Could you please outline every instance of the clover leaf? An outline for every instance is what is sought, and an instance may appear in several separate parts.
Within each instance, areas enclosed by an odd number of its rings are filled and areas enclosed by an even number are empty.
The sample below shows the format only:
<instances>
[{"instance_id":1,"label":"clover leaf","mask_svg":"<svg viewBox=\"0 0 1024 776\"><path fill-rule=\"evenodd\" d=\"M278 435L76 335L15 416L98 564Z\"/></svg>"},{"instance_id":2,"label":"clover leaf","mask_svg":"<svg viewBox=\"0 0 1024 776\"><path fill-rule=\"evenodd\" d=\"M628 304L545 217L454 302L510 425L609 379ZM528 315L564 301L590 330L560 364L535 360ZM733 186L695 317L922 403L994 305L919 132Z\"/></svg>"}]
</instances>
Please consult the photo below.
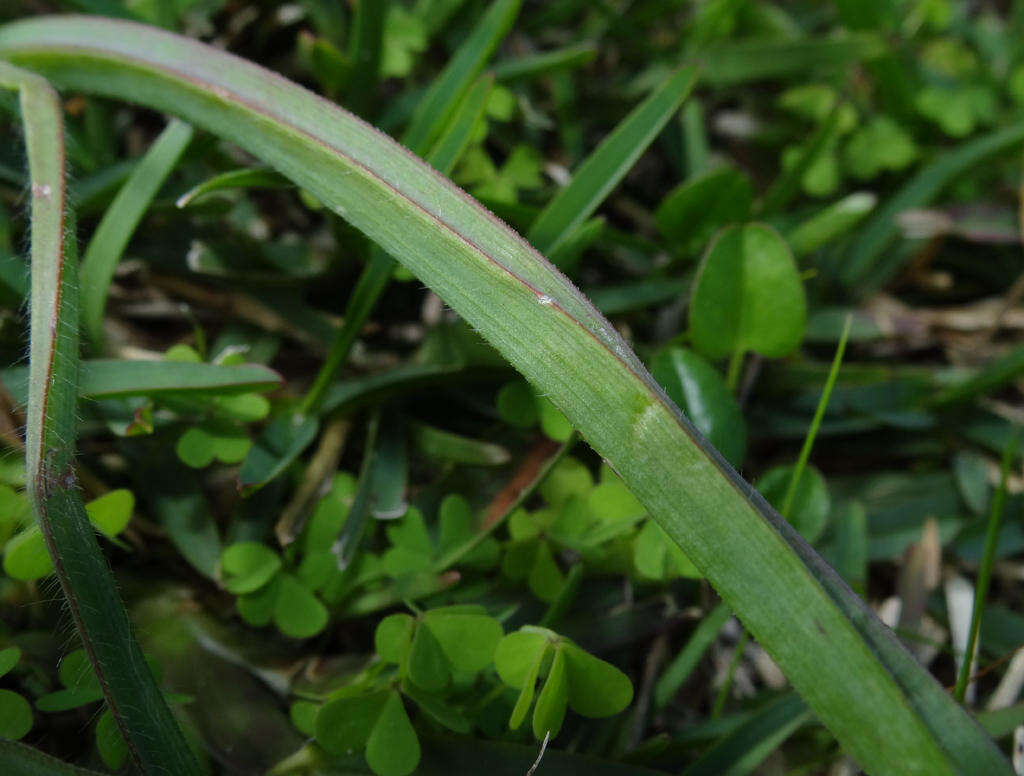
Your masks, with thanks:
<instances>
[{"instance_id":1,"label":"clover leaf","mask_svg":"<svg viewBox=\"0 0 1024 776\"><path fill-rule=\"evenodd\" d=\"M509 720L509 728L517 729L524 720L535 695L537 681L545 681L535 703L532 728L538 741L548 734L555 738L560 730L566 706L586 717L607 717L618 713L631 703L633 691L629 678L614 666L591 655L567 639L550 630L533 626L524 626L519 631L506 635L499 644L494 657L495 668L503 682L521 692Z\"/></svg>"},{"instance_id":2,"label":"clover leaf","mask_svg":"<svg viewBox=\"0 0 1024 776\"><path fill-rule=\"evenodd\" d=\"M363 749L369 767L380 776L405 776L415 770L420 758L419 742L398 692L394 690L378 690L367 692L354 692L349 688L344 688L327 701L316 716L315 735L318 743L330 754L345 755Z\"/></svg>"},{"instance_id":3,"label":"clover leaf","mask_svg":"<svg viewBox=\"0 0 1024 776\"><path fill-rule=\"evenodd\" d=\"M496 647L503 634L500 623L486 614L481 606L453 606L432 609L415 618L407 614L394 614L381 621L375 633L375 645L379 656L385 663L398 665L400 675L428 693L445 689L456 674L476 674L491 663Z\"/></svg>"},{"instance_id":4,"label":"clover leaf","mask_svg":"<svg viewBox=\"0 0 1024 776\"><path fill-rule=\"evenodd\" d=\"M33 723L32 709L27 700L17 692L5 689L0 689L0 738L12 740L17 740L23 737L31 730ZM18 647L8 647L0 651L0 677L11 671L20 660L21 652Z\"/></svg>"},{"instance_id":5,"label":"clover leaf","mask_svg":"<svg viewBox=\"0 0 1024 776\"><path fill-rule=\"evenodd\" d=\"M233 544L226 548L220 557L220 570L226 578L224 586L227 591L235 595L240 595L253 592L264 586L281 568L282 564L280 556L268 547L259 543L246 541Z\"/></svg>"},{"instance_id":6,"label":"clover leaf","mask_svg":"<svg viewBox=\"0 0 1024 776\"><path fill-rule=\"evenodd\" d=\"M208 421L202 425L187 429L177 442L176 453L181 461L192 468L204 468L216 460L226 464L239 463L245 459L253 445L250 437L242 427Z\"/></svg>"},{"instance_id":7,"label":"clover leaf","mask_svg":"<svg viewBox=\"0 0 1024 776\"><path fill-rule=\"evenodd\" d=\"M803 337L806 319L806 298L795 260L784 240L768 225L754 223L726 228L718 236L704 257L696 279L689 314L690 328L694 344L699 351L712 358L750 351L769 357L784 357L798 347Z\"/></svg>"},{"instance_id":8,"label":"clover leaf","mask_svg":"<svg viewBox=\"0 0 1024 776\"><path fill-rule=\"evenodd\" d=\"M33 523L7 541L4 549L3 570L9 577L23 581L39 579L53 573L54 568L42 534L38 526ZM134 496L129 490L120 489L111 491L85 504L87 515L96 529L108 538L115 538L129 523L134 507Z\"/></svg>"}]
</instances>

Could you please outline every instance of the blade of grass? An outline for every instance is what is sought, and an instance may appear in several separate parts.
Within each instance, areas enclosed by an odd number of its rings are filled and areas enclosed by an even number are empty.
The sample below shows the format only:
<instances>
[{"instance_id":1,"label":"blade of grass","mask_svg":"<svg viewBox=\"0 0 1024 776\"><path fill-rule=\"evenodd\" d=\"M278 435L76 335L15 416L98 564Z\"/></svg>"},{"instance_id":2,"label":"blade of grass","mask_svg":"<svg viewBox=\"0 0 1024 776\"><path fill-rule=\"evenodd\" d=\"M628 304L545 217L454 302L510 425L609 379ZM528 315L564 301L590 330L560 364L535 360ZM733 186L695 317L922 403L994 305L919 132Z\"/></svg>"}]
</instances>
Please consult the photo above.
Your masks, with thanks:
<instances>
[{"instance_id":1,"label":"blade of grass","mask_svg":"<svg viewBox=\"0 0 1024 776\"><path fill-rule=\"evenodd\" d=\"M582 43L556 50L528 56L496 62L492 69L496 79L505 82L535 78L555 72L581 67L594 61L598 49L591 43Z\"/></svg>"},{"instance_id":2,"label":"blade of grass","mask_svg":"<svg viewBox=\"0 0 1024 776\"><path fill-rule=\"evenodd\" d=\"M783 170L767 191L760 205L760 212L766 215L772 215L783 210L799 192L802 180L807 171L826 147L835 134L844 103L838 101L824 121L814 132L806 142L802 152L793 166L787 170Z\"/></svg>"},{"instance_id":3,"label":"blade of grass","mask_svg":"<svg viewBox=\"0 0 1024 776\"><path fill-rule=\"evenodd\" d=\"M348 49L349 58L353 65L349 81L346 103L354 113L364 115L371 109L380 77L382 44L385 19L390 4L389 0L356 0L354 19Z\"/></svg>"},{"instance_id":4,"label":"blade of grass","mask_svg":"<svg viewBox=\"0 0 1024 776\"><path fill-rule=\"evenodd\" d=\"M103 776L100 772L77 767L52 757L38 750L24 744L14 741L0 740L0 762L3 766L5 776Z\"/></svg>"},{"instance_id":5,"label":"blade of grass","mask_svg":"<svg viewBox=\"0 0 1024 776\"><path fill-rule=\"evenodd\" d=\"M817 714L868 772L913 774L1010 774L1009 764L983 731L905 651L894 636L783 519L708 446L666 397L622 339L571 284L501 222L419 160L344 111L258 67L193 41L143 27L109 20L52 17L31 19L0 28L0 55L43 72L65 87L134 101L177 114L227 137L296 181L394 255L473 326L563 411L723 596Z\"/></svg>"},{"instance_id":6,"label":"blade of grass","mask_svg":"<svg viewBox=\"0 0 1024 776\"><path fill-rule=\"evenodd\" d=\"M765 80L828 70L835 71L882 55L887 49L882 37L866 33L856 33L833 39L815 39L811 38L795 40L766 38L718 44L704 50L698 58L702 68L702 81L709 86L722 87L758 80Z\"/></svg>"},{"instance_id":7,"label":"blade of grass","mask_svg":"<svg viewBox=\"0 0 1024 776\"><path fill-rule=\"evenodd\" d=\"M725 737L683 772L683 776L744 776L754 770L798 728L808 720L812 714L801 698L794 694L786 694L774 700L731 734Z\"/></svg>"},{"instance_id":8,"label":"blade of grass","mask_svg":"<svg viewBox=\"0 0 1024 776\"><path fill-rule=\"evenodd\" d=\"M827 408L830 397L838 377L850 331L852 320L852 315L848 315L843 328L823 391L804 441L785 493L780 513L783 517L788 517L797 490Z\"/></svg>"},{"instance_id":9,"label":"blade of grass","mask_svg":"<svg viewBox=\"0 0 1024 776\"><path fill-rule=\"evenodd\" d=\"M1007 353L995 359L971 376L940 391L925 403L929 406L939 406L969 401L982 395L999 389L1020 377L1024 372L1024 346L1018 346Z\"/></svg>"},{"instance_id":10,"label":"blade of grass","mask_svg":"<svg viewBox=\"0 0 1024 776\"><path fill-rule=\"evenodd\" d=\"M950 151L940 154L934 161L923 167L876 211L860 232L841 268L840 277L848 285L857 286L866 291L880 288L900 269L897 261L887 260L879 267L884 255L898 233L897 217L904 211L925 206L943 191L955 178L994 155L1007 151L1024 142L1024 121L1019 121L994 132L971 140Z\"/></svg>"},{"instance_id":11,"label":"blade of grass","mask_svg":"<svg viewBox=\"0 0 1024 776\"><path fill-rule=\"evenodd\" d=\"M693 633L685 646L665 670L655 686L654 697L655 709L661 709L666 707L695 668L703 655L715 640L725 623L732 614L727 605L722 603L704 617Z\"/></svg>"},{"instance_id":12,"label":"blade of grass","mask_svg":"<svg viewBox=\"0 0 1024 776\"><path fill-rule=\"evenodd\" d=\"M67 205L63 124L58 96L45 80L0 61L0 86L19 92L31 182L31 267L30 372L26 430L27 491L73 619L107 701L134 759L146 773L199 773L195 761L147 665L79 494L74 471L78 365L78 324L74 227Z\"/></svg>"},{"instance_id":13,"label":"blade of grass","mask_svg":"<svg viewBox=\"0 0 1024 776\"><path fill-rule=\"evenodd\" d=\"M226 395L256 391L271 391L281 386L282 378L276 372L260 365L251 364L234 366L200 363L156 361L133 361L96 359L81 362L79 374L78 397L97 399L134 396L178 395L183 394ZM28 370L23 367L0 371L0 379L17 402L24 404L28 394Z\"/></svg>"},{"instance_id":14,"label":"blade of grass","mask_svg":"<svg viewBox=\"0 0 1024 776\"><path fill-rule=\"evenodd\" d=\"M539 215L529 230L528 239L541 253L552 255L564 240L592 214L632 167L694 88L697 78L695 68L680 68L623 120L582 163L567 186L559 191Z\"/></svg>"},{"instance_id":15,"label":"blade of grass","mask_svg":"<svg viewBox=\"0 0 1024 776\"><path fill-rule=\"evenodd\" d=\"M968 640L954 691L954 696L958 702L963 703L971 674L973 658L977 642L991 578L999 532L1000 525L1005 505L1009 472L1015 458L1019 439L1019 432L1015 431L1003 454L1000 472L1000 483L992 499L987 525L984 551L979 568L974 599Z\"/></svg>"},{"instance_id":16,"label":"blade of grass","mask_svg":"<svg viewBox=\"0 0 1024 776\"><path fill-rule=\"evenodd\" d=\"M82 325L94 349L102 351L104 338L102 323L110 282L126 247L148 207L192 138L193 129L187 124L173 118L135 168L103 216L85 252L81 267L81 295Z\"/></svg>"},{"instance_id":17,"label":"blade of grass","mask_svg":"<svg viewBox=\"0 0 1024 776\"><path fill-rule=\"evenodd\" d=\"M522 0L496 0L490 6L479 22L438 77L433 82L417 105L409 124L402 137L402 143L408 148L421 154L425 153L432 145L465 93L493 55L498 46L508 33L519 12Z\"/></svg>"},{"instance_id":18,"label":"blade of grass","mask_svg":"<svg viewBox=\"0 0 1024 776\"><path fill-rule=\"evenodd\" d=\"M228 171L217 175L197 185L184 194L178 197L175 203L178 208L184 208L214 192L242 188L292 188L293 184L275 171L259 167L253 167Z\"/></svg>"}]
</instances>

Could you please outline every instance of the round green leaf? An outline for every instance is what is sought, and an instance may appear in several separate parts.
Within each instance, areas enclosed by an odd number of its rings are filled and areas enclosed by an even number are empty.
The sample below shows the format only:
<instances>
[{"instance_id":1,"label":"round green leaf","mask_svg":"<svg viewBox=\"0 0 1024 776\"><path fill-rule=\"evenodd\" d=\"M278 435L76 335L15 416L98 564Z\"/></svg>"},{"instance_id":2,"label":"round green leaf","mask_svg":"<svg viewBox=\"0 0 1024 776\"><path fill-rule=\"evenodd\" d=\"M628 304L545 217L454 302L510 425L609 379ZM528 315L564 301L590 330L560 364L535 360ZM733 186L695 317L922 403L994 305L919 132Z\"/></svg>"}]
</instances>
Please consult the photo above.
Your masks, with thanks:
<instances>
[{"instance_id":1,"label":"round green leaf","mask_svg":"<svg viewBox=\"0 0 1024 776\"><path fill-rule=\"evenodd\" d=\"M330 754L339 755L347 755L362 749L365 745L389 696L389 692L384 690L359 695L344 691L335 695L320 708L315 721L315 737L320 746Z\"/></svg>"},{"instance_id":2,"label":"round green leaf","mask_svg":"<svg viewBox=\"0 0 1024 776\"><path fill-rule=\"evenodd\" d=\"M306 735L311 737L315 735L317 716L320 710L320 706L314 702L300 700L292 703L289 709L289 715L290 719L297 730Z\"/></svg>"},{"instance_id":3,"label":"round green leaf","mask_svg":"<svg viewBox=\"0 0 1024 776\"><path fill-rule=\"evenodd\" d=\"M225 589L236 596L254 592L268 583L281 568L282 562L278 554L268 547L257 542L246 541L233 544L224 550L221 556L220 565L222 573L226 577L224 585Z\"/></svg>"},{"instance_id":4,"label":"round green leaf","mask_svg":"<svg viewBox=\"0 0 1024 776\"><path fill-rule=\"evenodd\" d=\"M89 519L99 532L108 537L117 536L129 523L134 509L135 503L134 495L129 490L123 489L113 490L86 504L85 508Z\"/></svg>"},{"instance_id":5,"label":"round green leaf","mask_svg":"<svg viewBox=\"0 0 1024 776\"><path fill-rule=\"evenodd\" d=\"M538 422L539 414L534 392L527 382L523 380L517 380L505 384L498 392L496 402L498 413L503 420L513 426L521 428L531 428Z\"/></svg>"},{"instance_id":6,"label":"round green leaf","mask_svg":"<svg viewBox=\"0 0 1024 776\"><path fill-rule=\"evenodd\" d=\"M573 427L563 413L559 410L547 399L543 397L537 397L537 405L541 428L545 435L557 442L566 442L573 432Z\"/></svg>"},{"instance_id":7,"label":"round green leaf","mask_svg":"<svg viewBox=\"0 0 1024 776\"><path fill-rule=\"evenodd\" d=\"M426 613L423 618L423 625L433 633L451 665L462 672L475 673L482 670L492 662L496 648L503 635L502 625L495 619L486 615L452 612L445 609L435 609Z\"/></svg>"},{"instance_id":8,"label":"round green leaf","mask_svg":"<svg viewBox=\"0 0 1024 776\"><path fill-rule=\"evenodd\" d=\"M582 462L572 456L567 456L554 465L538 488L542 497L552 506L558 506L572 496L576 495L586 497L594 483L592 474Z\"/></svg>"},{"instance_id":9,"label":"round green leaf","mask_svg":"<svg viewBox=\"0 0 1024 776\"><path fill-rule=\"evenodd\" d=\"M533 563L527 576L527 582L530 589L539 599L550 603L556 599L564 583L564 577L553 556L549 543L545 541L537 542Z\"/></svg>"},{"instance_id":10,"label":"round green leaf","mask_svg":"<svg viewBox=\"0 0 1024 776\"><path fill-rule=\"evenodd\" d=\"M415 629L409 654L408 667L408 678L416 685L429 692L435 692L444 689L450 681L451 674L448 660L440 644L431 629L420 623Z\"/></svg>"},{"instance_id":11,"label":"round green leaf","mask_svg":"<svg viewBox=\"0 0 1024 776\"><path fill-rule=\"evenodd\" d=\"M18 740L27 734L31 729L33 722L33 716L31 707L27 701L19 694L10 690L0 689L0 738L12 740Z\"/></svg>"},{"instance_id":12,"label":"round green leaf","mask_svg":"<svg viewBox=\"0 0 1024 776\"><path fill-rule=\"evenodd\" d=\"M700 579L701 574L678 546L655 521L648 520L638 534L633 545L634 553L633 558L635 567L640 574L651 579L664 581L680 577Z\"/></svg>"},{"instance_id":13,"label":"round green leaf","mask_svg":"<svg viewBox=\"0 0 1024 776\"><path fill-rule=\"evenodd\" d=\"M8 541L5 548L3 565L4 571L11 578L24 581L39 579L52 573L54 569L42 535L38 526L32 525Z\"/></svg>"},{"instance_id":14,"label":"round green leaf","mask_svg":"<svg viewBox=\"0 0 1024 776\"><path fill-rule=\"evenodd\" d=\"M190 428L180 437L176 446L176 451L180 460L192 468L204 468L216 459L226 464L240 463L245 458L252 446L251 440L243 428L230 426L220 427L210 427L204 426Z\"/></svg>"},{"instance_id":15,"label":"round green leaf","mask_svg":"<svg viewBox=\"0 0 1024 776\"><path fill-rule=\"evenodd\" d=\"M61 682L65 687L73 689L87 689L101 692L101 687L92 665L84 649L77 649L67 654L61 659L58 669L58 676Z\"/></svg>"},{"instance_id":16,"label":"round green leaf","mask_svg":"<svg viewBox=\"0 0 1024 776\"><path fill-rule=\"evenodd\" d=\"M797 488L787 517L791 525L810 543L815 542L825 530L831 505L831 501L826 482L818 470L808 465L804 470ZM757 483L757 488L768 501L778 510L782 510L784 497L794 470L792 466L774 467L765 473Z\"/></svg>"},{"instance_id":17,"label":"round green leaf","mask_svg":"<svg viewBox=\"0 0 1024 776\"><path fill-rule=\"evenodd\" d=\"M388 695L386 701L367 742L365 753L367 762L378 776L406 776L416 770L420 757L420 748L418 739L403 705L401 698L397 692L392 691Z\"/></svg>"},{"instance_id":18,"label":"round green leaf","mask_svg":"<svg viewBox=\"0 0 1024 776\"><path fill-rule=\"evenodd\" d=\"M559 733L566 710L568 698L568 685L565 656L563 648L564 644L560 644L555 649L551 666L542 690L538 696L533 718L533 732L537 740L543 740L548 733L553 738Z\"/></svg>"},{"instance_id":19,"label":"round green leaf","mask_svg":"<svg viewBox=\"0 0 1024 776\"><path fill-rule=\"evenodd\" d=\"M318 591L323 589L339 571L337 557L329 551L315 551L305 554L296 573L304 585L311 590Z\"/></svg>"},{"instance_id":20,"label":"round green leaf","mask_svg":"<svg viewBox=\"0 0 1024 776\"><path fill-rule=\"evenodd\" d=\"M690 328L695 347L710 358L720 358L735 352L753 351L768 357L783 357L798 347L802 339L806 320L806 299L798 269L788 246L775 230L765 224L749 224L727 228L720 233L705 255L696 280L690 308Z\"/></svg>"},{"instance_id":21,"label":"round green leaf","mask_svg":"<svg viewBox=\"0 0 1024 776\"><path fill-rule=\"evenodd\" d=\"M375 632L375 648L382 660L388 663L400 664L404 662L410 642L415 621L409 614L399 613L384 618L378 625Z\"/></svg>"},{"instance_id":22,"label":"round green leaf","mask_svg":"<svg viewBox=\"0 0 1024 776\"><path fill-rule=\"evenodd\" d=\"M127 758L127 745L121 733L111 712L107 708L98 720L95 732L96 744L101 757L110 770L120 770Z\"/></svg>"},{"instance_id":23,"label":"round green leaf","mask_svg":"<svg viewBox=\"0 0 1024 776\"><path fill-rule=\"evenodd\" d=\"M521 689L529 684L528 678L534 663L538 657L557 636L553 632L539 628L529 628L517 631L507 635L499 642L494 655L495 668L504 683L515 689Z\"/></svg>"},{"instance_id":24,"label":"round green leaf","mask_svg":"<svg viewBox=\"0 0 1024 776\"><path fill-rule=\"evenodd\" d=\"M614 715L626 708L633 699L633 687L628 677L616 667L591 655L575 645L565 641L561 647L565 653L569 692L569 706L582 716L595 718Z\"/></svg>"},{"instance_id":25,"label":"round green leaf","mask_svg":"<svg viewBox=\"0 0 1024 776\"><path fill-rule=\"evenodd\" d=\"M718 229L729 224L743 221L749 216L753 200L753 188L750 178L732 167L722 167L695 176L681 184L666 196L656 211L656 221L659 231L670 241L676 244L686 253L697 253Z\"/></svg>"},{"instance_id":26,"label":"round green leaf","mask_svg":"<svg viewBox=\"0 0 1024 776\"><path fill-rule=\"evenodd\" d=\"M274 608L274 621L280 631L286 635L295 638L308 638L322 631L326 626L329 618L327 610L315 595L290 574L281 574L278 592Z\"/></svg>"},{"instance_id":27,"label":"round green leaf","mask_svg":"<svg viewBox=\"0 0 1024 776\"><path fill-rule=\"evenodd\" d=\"M598 520L609 523L632 519L645 514L646 509L619 479L610 479L595 486L589 493L588 502L591 514Z\"/></svg>"},{"instance_id":28,"label":"round green leaf","mask_svg":"<svg viewBox=\"0 0 1024 776\"><path fill-rule=\"evenodd\" d=\"M686 415L702 435L734 466L741 466L745 455L747 434L745 420L736 399L717 370L702 357L689 349L676 347L661 352L650 364L651 374L670 398Z\"/></svg>"},{"instance_id":29,"label":"round green leaf","mask_svg":"<svg viewBox=\"0 0 1024 776\"><path fill-rule=\"evenodd\" d=\"M0 677L6 674L15 667L20 659L21 651L18 647L13 646L0 650Z\"/></svg>"},{"instance_id":30,"label":"round green leaf","mask_svg":"<svg viewBox=\"0 0 1024 776\"><path fill-rule=\"evenodd\" d=\"M282 576L273 576L270 583L252 593L239 596L236 601L236 607L240 615L247 623L259 627L267 626L273 618Z\"/></svg>"}]
</instances>

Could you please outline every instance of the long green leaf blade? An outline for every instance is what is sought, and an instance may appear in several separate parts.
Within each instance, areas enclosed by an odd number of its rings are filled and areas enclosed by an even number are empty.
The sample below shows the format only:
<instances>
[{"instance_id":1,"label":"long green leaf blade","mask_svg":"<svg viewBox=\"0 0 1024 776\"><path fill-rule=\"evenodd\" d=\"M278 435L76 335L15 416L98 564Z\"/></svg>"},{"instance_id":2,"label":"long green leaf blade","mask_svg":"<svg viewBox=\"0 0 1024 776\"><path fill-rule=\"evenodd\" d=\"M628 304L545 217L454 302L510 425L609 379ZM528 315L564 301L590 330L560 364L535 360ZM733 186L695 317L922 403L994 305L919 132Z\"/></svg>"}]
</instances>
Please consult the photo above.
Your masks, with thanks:
<instances>
[{"instance_id":1,"label":"long green leaf blade","mask_svg":"<svg viewBox=\"0 0 1024 776\"><path fill-rule=\"evenodd\" d=\"M67 207L63 124L58 96L45 80L0 61L0 86L19 91L32 186L31 264L30 373L26 429L26 467L29 498L78 632L101 685L108 704L135 760L147 773L197 774L197 765L147 665L86 512L76 482L74 465L78 367L78 316L74 230Z\"/></svg>"},{"instance_id":2,"label":"long green leaf blade","mask_svg":"<svg viewBox=\"0 0 1024 776\"><path fill-rule=\"evenodd\" d=\"M423 155L431 146L468 89L509 31L520 9L521 0L495 0L471 34L458 49L457 53L431 85L417 105L409 125L402 137L403 145Z\"/></svg>"},{"instance_id":3,"label":"long green leaf blade","mask_svg":"<svg viewBox=\"0 0 1024 776\"><path fill-rule=\"evenodd\" d=\"M967 142L951 152L940 155L936 160L925 166L880 207L861 230L841 269L841 279L849 285L866 284L873 288L880 288L899 269L899 265L889 262L879 270L878 265L885 251L896 237L898 230L897 218L903 211L928 205L957 176L989 157L1024 143L1024 121L1019 121L1006 127Z\"/></svg>"},{"instance_id":4,"label":"long green leaf blade","mask_svg":"<svg viewBox=\"0 0 1024 776\"><path fill-rule=\"evenodd\" d=\"M863 767L876 774L1010 773L1009 765L988 738L798 535L705 443L667 399L617 333L572 285L508 228L426 165L353 116L265 70L187 39L123 22L58 17L25 21L0 29L0 55L45 73L62 86L134 101L176 114L233 140L307 189L394 255L485 336L568 416L599 454L603 455L786 672L792 683ZM822 677L856 677L857 682L822 681Z\"/></svg>"},{"instance_id":5,"label":"long green leaf blade","mask_svg":"<svg viewBox=\"0 0 1024 776\"><path fill-rule=\"evenodd\" d=\"M201 363L158 361L136 361L97 359L81 362L79 375L78 394L81 398L102 399L135 396L148 396L201 394L206 395L228 395L253 391L268 391L280 387L282 379L277 373L262 365L252 364L229 366ZM23 403L28 394L28 372L23 367L0 371L0 379L16 401Z\"/></svg>"},{"instance_id":6,"label":"long green leaf blade","mask_svg":"<svg viewBox=\"0 0 1024 776\"><path fill-rule=\"evenodd\" d=\"M151 202L191 140L193 132L190 126L178 120L172 120L137 165L102 218L84 254L81 269L81 302L83 327L92 344L101 348L103 340L102 322L110 283L116 268L131 237Z\"/></svg>"},{"instance_id":7,"label":"long green leaf blade","mask_svg":"<svg viewBox=\"0 0 1024 776\"><path fill-rule=\"evenodd\" d=\"M542 253L552 255L576 228L592 215L598 206L632 167L694 88L697 78L695 68L684 67L678 70L624 119L575 172L569 185L562 189L544 209L530 228L528 239Z\"/></svg>"}]
</instances>

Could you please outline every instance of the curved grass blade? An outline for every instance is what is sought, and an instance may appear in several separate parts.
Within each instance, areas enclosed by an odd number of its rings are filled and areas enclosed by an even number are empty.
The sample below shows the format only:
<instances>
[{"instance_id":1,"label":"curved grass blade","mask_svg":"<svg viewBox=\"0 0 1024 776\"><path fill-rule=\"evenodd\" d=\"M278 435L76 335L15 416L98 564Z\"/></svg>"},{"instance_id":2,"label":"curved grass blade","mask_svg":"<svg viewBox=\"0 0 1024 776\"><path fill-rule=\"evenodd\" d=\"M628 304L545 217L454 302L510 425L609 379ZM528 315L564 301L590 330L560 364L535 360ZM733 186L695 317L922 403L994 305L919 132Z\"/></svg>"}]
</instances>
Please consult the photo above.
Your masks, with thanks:
<instances>
[{"instance_id":1,"label":"curved grass blade","mask_svg":"<svg viewBox=\"0 0 1024 776\"><path fill-rule=\"evenodd\" d=\"M217 175L197 185L178 198L175 203L178 208L184 208L190 205L214 192L242 188L254 188L267 189L290 188L294 185L278 173L266 168L255 167L232 170Z\"/></svg>"},{"instance_id":2,"label":"curved grass blade","mask_svg":"<svg viewBox=\"0 0 1024 776\"><path fill-rule=\"evenodd\" d=\"M800 39L796 40L767 38L725 43L705 49L698 58L702 68L701 75L703 83L716 87L722 87L753 81L801 75L811 72L834 71L884 55L887 46L881 37L868 33L855 33L832 39Z\"/></svg>"},{"instance_id":3,"label":"curved grass blade","mask_svg":"<svg viewBox=\"0 0 1024 776\"><path fill-rule=\"evenodd\" d=\"M172 120L136 166L102 218L85 252L81 267L81 302L82 322L85 332L94 348L101 350L103 341L102 321L110 283L116 268L130 239L154 197L174 167L192 138L193 132L189 125L177 120Z\"/></svg>"},{"instance_id":4,"label":"curved grass blade","mask_svg":"<svg viewBox=\"0 0 1024 776\"><path fill-rule=\"evenodd\" d=\"M434 81L418 104L402 139L404 146L423 155L431 147L464 95L507 34L519 12L522 0L495 0L442 72Z\"/></svg>"},{"instance_id":5,"label":"curved grass blade","mask_svg":"<svg viewBox=\"0 0 1024 776\"><path fill-rule=\"evenodd\" d=\"M198 767L144 660L110 570L101 551L77 488L74 470L78 364L78 325L74 229L67 208L63 123L57 94L44 79L0 61L0 86L19 91L32 186L30 364L28 407L26 415L26 466L28 495L78 632L103 689L108 704L136 762L148 773L195 774Z\"/></svg>"},{"instance_id":6,"label":"curved grass blade","mask_svg":"<svg viewBox=\"0 0 1024 776\"><path fill-rule=\"evenodd\" d=\"M428 166L350 114L259 67L187 39L136 25L104 20L58 17L26 20L0 29L0 55L43 72L62 86L133 101L176 114L231 139L306 188L397 258L494 344L511 363L553 401L609 463L737 613L821 719L868 772L912 774L1010 774L1010 767L994 744L824 562L696 432L666 397L616 332L572 285L507 227Z\"/></svg>"},{"instance_id":7,"label":"curved grass blade","mask_svg":"<svg viewBox=\"0 0 1024 776\"><path fill-rule=\"evenodd\" d=\"M100 772L77 767L57 759L29 746L14 741L0 740L0 766L6 776L103 776Z\"/></svg>"},{"instance_id":8,"label":"curved grass blade","mask_svg":"<svg viewBox=\"0 0 1024 776\"><path fill-rule=\"evenodd\" d=\"M496 79L505 82L534 78L552 73L584 66L593 61L597 54L597 47L591 43L582 43L556 50L528 56L496 62L492 69Z\"/></svg>"},{"instance_id":9,"label":"curved grass blade","mask_svg":"<svg viewBox=\"0 0 1024 776\"><path fill-rule=\"evenodd\" d=\"M695 86L697 78L696 69L683 67L673 74L652 94L633 110L580 166L568 186L559 191L533 223L527 237L537 250L549 256L556 252L563 241L591 215L631 168L677 110Z\"/></svg>"},{"instance_id":10,"label":"curved grass blade","mask_svg":"<svg viewBox=\"0 0 1024 776\"><path fill-rule=\"evenodd\" d=\"M862 285L874 289L882 287L900 267L889 261L879 268L884 253L898 233L897 218L901 212L927 205L956 177L989 157L1006 151L1024 142L1024 121L1019 121L1004 128L967 142L951 152L945 153L924 167L883 204L861 230L841 269L840 276L847 285Z\"/></svg>"},{"instance_id":11,"label":"curved grass blade","mask_svg":"<svg viewBox=\"0 0 1024 776\"><path fill-rule=\"evenodd\" d=\"M794 694L787 694L776 699L743 724L735 731L721 740L698 760L683 772L683 776L745 776L756 768L811 716L810 711L800 697Z\"/></svg>"},{"instance_id":12,"label":"curved grass blade","mask_svg":"<svg viewBox=\"0 0 1024 776\"><path fill-rule=\"evenodd\" d=\"M235 366L201 363L154 361L134 361L98 359L85 361L80 364L78 394L80 398L102 399L135 396L216 395L229 395L254 391L269 391L281 387L282 379L275 371L261 365L250 364ZM18 402L24 403L28 393L28 370L23 367L0 371L0 380Z\"/></svg>"}]
</instances>

